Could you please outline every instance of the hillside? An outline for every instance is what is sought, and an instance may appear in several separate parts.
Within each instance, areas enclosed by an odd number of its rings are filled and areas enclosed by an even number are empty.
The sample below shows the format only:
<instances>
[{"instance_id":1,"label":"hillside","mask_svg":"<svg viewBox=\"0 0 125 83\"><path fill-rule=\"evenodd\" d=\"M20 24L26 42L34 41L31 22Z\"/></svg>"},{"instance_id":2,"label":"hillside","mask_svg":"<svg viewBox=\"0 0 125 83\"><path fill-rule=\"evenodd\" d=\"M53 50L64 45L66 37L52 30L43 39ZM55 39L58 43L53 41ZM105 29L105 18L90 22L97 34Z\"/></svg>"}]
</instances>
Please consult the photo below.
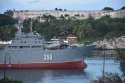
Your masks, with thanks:
<instances>
[{"instance_id":1,"label":"hillside","mask_svg":"<svg viewBox=\"0 0 125 83\"><path fill-rule=\"evenodd\" d=\"M119 37L125 35L125 19L124 17L120 18L111 18L109 15L103 16L99 19L94 19L90 14L89 17L86 19L77 19L73 20L73 19L69 17L70 18L66 18L63 16L59 16L61 17L57 18L51 15L43 15L42 18L43 21L40 21L40 17L38 17L35 19L33 19L33 31L36 31L45 37L46 41L54 36L59 37L64 37L68 35L69 34L73 34L77 36L78 38L78 40L82 40L88 38L91 40L91 38L95 40L98 39L106 37L107 38ZM11 11L9 11L4 14L0 14L0 40L5 41L11 40L14 36L15 33L17 29L15 28L14 24L17 23L17 20L12 18L12 16L13 16ZM23 25L24 27L22 31L26 33L29 32L30 23L31 19L29 18L30 19L26 19L23 21Z\"/></svg>"}]
</instances>

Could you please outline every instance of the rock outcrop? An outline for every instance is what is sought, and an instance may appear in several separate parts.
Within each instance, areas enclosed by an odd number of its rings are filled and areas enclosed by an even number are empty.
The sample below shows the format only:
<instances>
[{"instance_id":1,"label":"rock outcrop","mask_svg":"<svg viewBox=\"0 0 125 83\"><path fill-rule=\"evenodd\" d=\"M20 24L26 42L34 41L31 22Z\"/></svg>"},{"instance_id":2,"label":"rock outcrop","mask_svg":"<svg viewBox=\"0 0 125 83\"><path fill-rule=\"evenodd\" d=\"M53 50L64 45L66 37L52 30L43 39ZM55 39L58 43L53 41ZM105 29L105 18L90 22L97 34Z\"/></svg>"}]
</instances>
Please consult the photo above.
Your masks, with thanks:
<instances>
[{"instance_id":1,"label":"rock outcrop","mask_svg":"<svg viewBox=\"0 0 125 83\"><path fill-rule=\"evenodd\" d=\"M104 48L104 45L106 49L111 49L120 48L124 49L125 47L125 36L122 36L117 38L107 39L99 40L93 43L93 45L96 45L96 48Z\"/></svg>"}]
</instances>

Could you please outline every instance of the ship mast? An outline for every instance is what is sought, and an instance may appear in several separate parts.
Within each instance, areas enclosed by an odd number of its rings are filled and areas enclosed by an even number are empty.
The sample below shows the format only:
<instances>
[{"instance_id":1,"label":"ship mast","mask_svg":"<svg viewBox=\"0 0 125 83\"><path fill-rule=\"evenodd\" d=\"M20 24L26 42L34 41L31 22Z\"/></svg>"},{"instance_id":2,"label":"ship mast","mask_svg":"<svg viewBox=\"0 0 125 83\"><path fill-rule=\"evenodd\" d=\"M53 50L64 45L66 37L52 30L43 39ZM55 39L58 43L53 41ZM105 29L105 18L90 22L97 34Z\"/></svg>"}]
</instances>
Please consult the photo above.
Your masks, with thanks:
<instances>
[{"instance_id":1,"label":"ship mast","mask_svg":"<svg viewBox=\"0 0 125 83\"><path fill-rule=\"evenodd\" d=\"M21 32L22 25L21 24L21 20L19 20L18 25L18 31L21 35L22 30Z\"/></svg>"},{"instance_id":2,"label":"ship mast","mask_svg":"<svg viewBox=\"0 0 125 83\"><path fill-rule=\"evenodd\" d=\"M23 26L22 27L23 19L22 21L19 17L18 19L18 24L15 25L17 28L18 29L16 34L15 35L16 37L14 38L20 38L21 34L22 34L22 30Z\"/></svg>"},{"instance_id":3,"label":"ship mast","mask_svg":"<svg viewBox=\"0 0 125 83\"><path fill-rule=\"evenodd\" d=\"M32 33L32 17L31 20L30 30Z\"/></svg>"}]
</instances>

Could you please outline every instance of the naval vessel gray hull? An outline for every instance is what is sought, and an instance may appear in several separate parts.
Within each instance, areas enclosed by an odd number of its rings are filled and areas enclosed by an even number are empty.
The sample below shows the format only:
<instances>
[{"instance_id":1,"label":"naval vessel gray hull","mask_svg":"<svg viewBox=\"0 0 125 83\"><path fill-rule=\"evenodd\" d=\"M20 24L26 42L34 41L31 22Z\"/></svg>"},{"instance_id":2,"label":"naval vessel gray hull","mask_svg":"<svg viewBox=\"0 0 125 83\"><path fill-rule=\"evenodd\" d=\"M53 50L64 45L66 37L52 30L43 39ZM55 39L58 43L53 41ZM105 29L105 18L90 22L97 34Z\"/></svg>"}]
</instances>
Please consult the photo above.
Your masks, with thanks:
<instances>
[{"instance_id":1,"label":"naval vessel gray hull","mask_svg":"<svg viewBox=\"0 0 125 83\"><path fill-rule=\"evenodd\" d=\"M74 67L78 68L80 67L84 68L88 66L84 63L84 59L88 54L89 53L90 53L95 46L94 45L92 46L87 46L75 47L71 47L64 49L48 50L29 48L28 50L27 48L19 49L21 48L17 49L6 49L0 52L0 68L5 68L3 67L10 68L70 68Z\"/></svg>"}]
</instances>

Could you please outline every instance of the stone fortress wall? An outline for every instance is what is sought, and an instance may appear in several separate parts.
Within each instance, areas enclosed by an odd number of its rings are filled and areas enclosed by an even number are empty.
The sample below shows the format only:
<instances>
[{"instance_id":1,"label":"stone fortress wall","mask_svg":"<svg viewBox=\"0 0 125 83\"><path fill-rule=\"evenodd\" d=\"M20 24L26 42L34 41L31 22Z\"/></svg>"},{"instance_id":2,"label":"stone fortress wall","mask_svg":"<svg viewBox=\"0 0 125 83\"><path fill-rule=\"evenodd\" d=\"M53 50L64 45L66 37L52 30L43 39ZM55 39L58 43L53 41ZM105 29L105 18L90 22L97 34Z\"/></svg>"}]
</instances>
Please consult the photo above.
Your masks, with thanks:
<instances>
[{"instance_id":1,"label":"stone fortress wall","mask_svg":"<svg viewBox=\"0 0 125 83\"><path fill-rule=\"evenodd\" d=\"M84 19L85 19L89 17L91 15L93 18L98 19L103 16L108 15L110 15L110 17L115 18L121 18L125 17L125 10L121 10L109 11L62 11L48 10L22 10L20 11L14 11L14 13L13 17L16 18L20 17L20 18L24 19L33 18L37 18L38 16L41 17L45 14L46 15L51 15L57 18L59 18L62 14L64 16L69 15L65 18L71 17L69 18Z\"/></svg>"}]
</instances>

